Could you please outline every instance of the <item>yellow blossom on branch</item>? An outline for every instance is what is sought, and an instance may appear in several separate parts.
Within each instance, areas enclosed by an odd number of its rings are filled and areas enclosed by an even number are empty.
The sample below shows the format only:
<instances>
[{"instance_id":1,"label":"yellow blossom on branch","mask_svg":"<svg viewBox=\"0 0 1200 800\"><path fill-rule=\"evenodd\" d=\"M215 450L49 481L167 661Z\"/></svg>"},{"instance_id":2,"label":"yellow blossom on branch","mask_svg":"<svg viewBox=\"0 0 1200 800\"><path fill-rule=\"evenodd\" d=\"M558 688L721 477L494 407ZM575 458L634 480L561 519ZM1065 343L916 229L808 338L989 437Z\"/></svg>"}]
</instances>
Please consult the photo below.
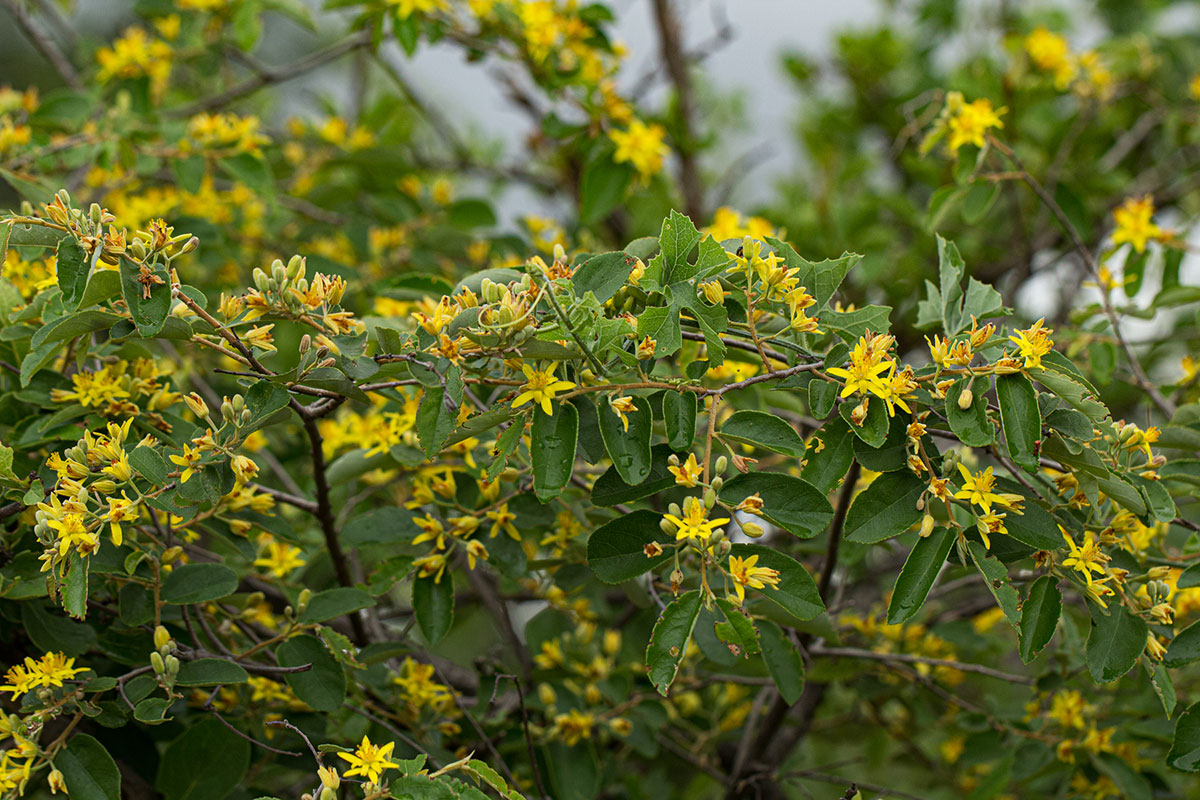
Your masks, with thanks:
<instances>
[{"instance_id":1,"label":"yellow blossom on branch","mask_svg":"<svg viewBox=\"0 0 1200 800\"><path fill-rule=\"evenodd\" d=\"M665 129L657 123L648 125L640 120L634 119L626 130L614 130L609 132L609 138L617 146L613 158L615 163L630 163L644 179L657 174L662 168L664 158L669 152L669 148L664 144Z\"/></svg>"},{"instance_id":2,"label":"yellow blossom on branch","mask_svg":"<svg viewBox=\"0 0 1200 800\"><path fill-rule=\"evenodd\" d=\"M522 365L522 370L526 377L526 382L512 404L514 409L532 401L539 405L547 415L553 415L554 411L552 401L557 393L573 388L577 384L557 379L554 374L557 364L552 364L547 367L536 370L526 365Z\"/></svg>"},{"instance_id":3,"label":"yellow blossom on branch","mask_svg":"<svg viewBox=\"0 0 1200 800\"><path fill-rule=\"evenodd\" d=\"M770 568L756 566L759 556L755 554L745 558L734 556L730 557L729 571L734 583L734 588L739 605L744 602L746 588L762 589L768 586L777 590L780 578L777 570Z\"/></svg>"},{"instance_id":4,"label":"yellow blossom on branch","mask_svg":"<svg viewBox=\"0 0 1200 800\"><path fill-rule=\"evenodd\" d=\"M390 760L391 753L394 747L394 741L381 746L373 745L365 735L361 742L353 753L338 752L338 756L352 765L351 769L346 770L345 777L351 777L362 774L369 783L377 783L384 772L391 769L399 768L398 764Z\"/></svg>"}]
</instances>

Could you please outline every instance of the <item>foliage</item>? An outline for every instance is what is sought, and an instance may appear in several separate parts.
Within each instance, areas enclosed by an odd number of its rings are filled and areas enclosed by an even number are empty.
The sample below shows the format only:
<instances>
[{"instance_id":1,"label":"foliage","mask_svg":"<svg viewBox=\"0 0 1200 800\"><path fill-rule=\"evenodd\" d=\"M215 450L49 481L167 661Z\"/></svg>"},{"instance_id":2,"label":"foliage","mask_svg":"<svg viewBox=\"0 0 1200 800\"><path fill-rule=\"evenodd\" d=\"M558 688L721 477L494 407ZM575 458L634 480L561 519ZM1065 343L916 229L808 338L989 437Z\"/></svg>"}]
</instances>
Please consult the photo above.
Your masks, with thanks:
<instances>
[{"instance_id":1,"label":"foliage","mask_svg":"<svg viewBox=\"0 0 1200 800\"><path fill-rule=\"evenodd\" d=\"M949 4L927 3L913 31L898 25L838 41L849 95L821 98L800 131L827 192L758 218L722 206L703 230L704 109L696 109L688 72L669 66L676 103L656 116L616 90L622 58L608 6L543 1L348 3L341 39L284 67L264 68L252 54L281 16L313 31L321 26L300 3L140 3L141 20L93 53L64 53L25 15L22 23L67 87L0 93L0 176L17 196L0 220L0 516L4 521L0 603L7 672L0 789L14 797L47 786L87 800L156 793L173 800L269 795L397 797L802 796L814 782L902 796L1178 797L1200 765L1193 665L1200 657L1197 486L1196 288L1187 284L1188 175L1196 110L1182 38L1112 35L1084 53L1033 19L1002 19L1004 49L945 70L921 29L951 35ZM487 158L409 84L391 44L407 55L436 42L492 64L539 125L526 160ZM250 112L269 87L347 56L367 75L358 115L269 124ZM569 219L526 217L508 234L506 189L519 183L571 203ZM1028 314L1035 270L1094 290L1035 319ZM868 182L882 131L897 181ZM666 2L658 23L667 52L678 33ZM794 58L789 67L805 87L813 72Z\"/></svg>"}]
</instances>

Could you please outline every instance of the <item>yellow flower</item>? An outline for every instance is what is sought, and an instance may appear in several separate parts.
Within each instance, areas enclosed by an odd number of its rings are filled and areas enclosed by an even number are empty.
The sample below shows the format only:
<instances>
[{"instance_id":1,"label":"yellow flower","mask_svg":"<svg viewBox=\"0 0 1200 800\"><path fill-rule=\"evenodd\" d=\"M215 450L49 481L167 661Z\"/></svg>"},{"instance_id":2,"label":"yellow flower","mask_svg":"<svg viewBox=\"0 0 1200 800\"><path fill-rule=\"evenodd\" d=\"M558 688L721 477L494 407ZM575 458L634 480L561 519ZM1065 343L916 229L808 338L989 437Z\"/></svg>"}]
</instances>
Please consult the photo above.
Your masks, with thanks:
<instances>
[{"instance_id":1,"label":"yellow flower","mask_svg":"<svg viewBox=\"0 0 1200 800\"><path fill-rule=\"evenodd\" d=\"M554 411L552 401L556 393L573 388L576 384L566 381L556 379L554 372L557 365L553 364L542 369L535 370L527 365L522 365L522 370L526 377L526 383L521 387L521 391L513 401L512 407L516 408L532 401L540 405L543 411L548 415L553 415Z\"/></svg>"},{"instance_id":2,"label":"yellow flower","mask_svg":"<svg viewBox=\"0 0 1200 800\"><path fill-rule=\"evenodd\" d=\"M520 535L514 524L516 515L509 510L507 503L502 503L495 509L486 513L486 518L492 521L490 533L490 538L494 538L502 531L515 541L520 541Z\"/></svg>"},{"instance_id":3,"label":"yellow flower","mask_svg":"<svg viewBox=\"0 0 1200 800\"><path fill-rule=\"evenodd\" d=\"M123 540L122 522L132 522L137 520L139 515L136 503L132 502L124 492L120 498L108 498L109 510L104 518L109 521L113 544L120 547Z\"/></svg>"},{"instance_id":4,"label":"yellow flower","mask_svg":"<svg viewBox=\"0 0 1200 800\"><path fill-rule=\"evenodd\" d=\"M778 571L770 568L756 566L759 556L755 554L744 559L736 556L730 556L729 571L733 581L738 603L744 603L745 588L762 589L768 586L777 590L780 578Z\"/></svg>"},{"instance_id":5,"label":"yellow flower","mask_svg":"<svg viewBox=\"0 0 1200 800\"><path fill-rule=\"evenodd\" d=\"M271 541L267 544L265 554L253 562L254 566L263 567L276 577L281 579L287 577L294 569L303 566L306 562L302 555L302 550L283 542Z\"/></svg>"},{"instance_id":6,"label":"yellow flower","mask_svg":"<svg viewBox=\"0 0 1200 800\"><path fill-rule=\"evenodd\" d=\"M697 460L695 454L689 454L688 459L679 466L668 466L669 472L675 476L675 484L690 488L695 488L702 473L702 469Z\"/></svg>"},{"instance_id":7,"label":"yellow flower","mask_svg":"<svg viewBox=\"0 0 1200 800\"><path fill-rule=\"evenodd\" d=\"M1154 223L1152 219L1155 209L1152 197L1148 194L1138 198L1129 198L1113 212L1116 228L1111 236L1114 247L1129 242L1138 253L1144 252L1148 241L1168 239L1169 234Z\"/></svg>"},{"instance_id":8,"label":"yellow flower","mask_svg":"<svg viewBox=\"0 0 1200 800\"><path fill-rule=\"evenodd\" d=\"M979 148L985 145L985 133L992 128L1004 128L999 116L1005 109L995 110L989 99L981 98L967 104L960 93L952 92L947 95L947 109L951 112L947 125L950 134L948 145L951 151L955 152L965 144L972 144Z\"/></svg>"},{"instance_id":9,"label":"yellow flower","mask_svg":"<svg viewBox=\"0 0 1200 800\"><path fill-rule=\"evenodd\" d=\"M884 400L890 393L881 375L894 367L894 362L882 355L877 348L872 346L870 341L864 336L859 340L850 356L850 369L835 367L827 369L827 374L844 379L845 385L840 393L840 397L846 397L856 392L873 394Z\"/></svg>"},{"instance_id":10,"label":"yellow flower","mask_svg":"<svg viewBox=\"0 0 1200 800\"><path fill-rule=\"evenodd\" d=\"M198 465L202 455L198 448L193 448L185 444L182 455L170 455L169 460L181 468L180 483L186 483L200 468Z\"/></svg>"},{"instance_id":11,"label":"yellow flower","mask_svg":"<svg viewBox=\"0 0 1200 800\"><path fill-rule=\"evenodd\" d=\"M995 479L992 466L974 476L961 462L958 466L964 481L963 488L954 495L955 499L966 500L970 503L980 506L986 514L991 515L993 503L1010 509L1019 513L1019 504L1024 500L1020 495L1009 493L997 493L993 491Z\"/></svg>"},{"instance_id":12,"label":"yellow flower","mask_svg":"<svg viewBox=\"0 0 1200 800\"><path fill-rule=\"evenodd\" d=\"M1004 524L1004 519L1006 515L1003 513L986 513L978 517L976 522L977 530L986 548L990 551L990 534L1007 534L1008 532Z\"/></svg>"},{"instance_id":13,"label":"yellow flower","mask_svg":"<svg viewBox=\"0 0 1200 800\"><path fill-rule=\"evenodd\" d=\"M1041 70L1053 73L1056 87L1061 90L1067 88L1076 75L1077 70L1066 39L1059 35L1053 33L1043 27L1039 27L1026 37L1024 46L1032 62Z\"/></svg>"},{"instance_id":14,"label":"yellow flower","mask_svg":"<svg viewBox=\"0 0 1200 800\"><path fill-rule=\"evenodd\" d=\"M1070 551L1068 557L1063 560L1063 566L1070 567L1084 576L1088 585L1094 582L1093 573L1103 576L1106 572L1105 564L1110 560L1109 556L1101 550L1099 541L1091 530L1086 532L1083 547L1076 545L1071 536L1060 527L1060 531Z\"/></svg>"},{"instance_id":15,"label":"yellow flower","mask_svg":"<svg viewBox=\"0 0 1200 800\"><path fill-rule=\"evenodd\" d=\"M1041 368L1041 357L1052 351L1053 341L1048 337L1052 333L1052 329L1042 327L1045 319L1040 319L1029 328L1022 330L1017 330L1015 335L1008 337L1019 349L1019 355L1024 358L1024 369Z\"/></svg>"},{"instance_id":16,"label":"yellow flower","mask_svg":"<svg viewBox=\"0 0 1200 800\"><path fill-rule=\"evenodd\" d=\"M382 773L389 769L399 768L398 764L390 760L390 756L394 747L394 741L382 746L373 745L365 735L353 754L340 752L338 756L353 766L345 772L345 777L352 777L356 775L363 775L370 783L377 783Z\"/></svg>"},{"instance_id":17,"label":"yellow flower","mask_svg":"<svg viewBox=\"0 0 1200 800\"><path fill-rule=\"evenodd\" d=\"M682 518L669 514L664 515L665 519L677 527L676 540L694 539L700 542L707 543L716 528L725 523L729 522L729 518L722 518L714 520L707 520L707 511L701 501L695 497L690 497L685 501L684 514Z\"/></svg>"},{"instance_id":18,"label":"yellow flower","mask_svg":"<svg viewBox=\"0 0 1200 800\"><path fill-rule=\"evenodd\" d=\"M624 431L627 432L629 423L627 414L637 411L637 407L631 398L623 396L612 399L609 406L622 422Z\"/></svg>"},{"instance_id":19,"label":"yellow flower","mask_svg":"<svg viewBox=\"0 0 1200 800\"><path fill-rule=\"evenodd\" d=\"M614 130L609 132L608 136L615 145L614 163L630 163L644 179L656 174L661 170L665 156L670 150L664 143L665 130L661 125L655 124L648 125L641 121L634 119L626 131Z\"/></svg>"},{"instance_id":20,"label":"yellow flower","mask_svg":"<svg viewBox=\"0 0 1200 800\"><path fill-rule=\"evenodd\" d=\"M1189 84L1189 92L1193 99L1200 100L1200 75L1195 75L1191 80Z\"/></svg>"}]
</instances>

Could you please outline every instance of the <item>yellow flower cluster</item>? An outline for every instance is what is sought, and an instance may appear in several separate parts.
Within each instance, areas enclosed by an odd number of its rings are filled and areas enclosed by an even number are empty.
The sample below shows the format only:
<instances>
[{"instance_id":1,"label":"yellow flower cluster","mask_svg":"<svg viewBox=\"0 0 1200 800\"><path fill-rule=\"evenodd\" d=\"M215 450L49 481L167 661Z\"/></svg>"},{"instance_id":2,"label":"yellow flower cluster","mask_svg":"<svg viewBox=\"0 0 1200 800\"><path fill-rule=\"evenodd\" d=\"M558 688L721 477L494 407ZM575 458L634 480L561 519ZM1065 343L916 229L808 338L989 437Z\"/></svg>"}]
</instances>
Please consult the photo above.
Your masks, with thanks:
<instances>
[{"instance_id":1,"label":"yellow flower cluster","mask_svg":"<svg viewBox=\"0 0 1200 800\"><path fill-rule=\"evenodd\" d=\"M160 97L167 85L172 64L173 51L166 42L151 37L144 28L131 27L108 47L102 47L95 55L100 68L97 78L103 84L119 79L149 78L153 94Z\"/></svg>"},{"instance_id":2,"label":"yellow flower cluster","mask_svg":"<svg viewBox=\"0 0 1200 800\"><path fill-rule=\"evenodd\" d=\"M1066 39L1040 26L1024 39L1024 49L1033 65L1041 71L1050 74L1057 89L1064 90L1073 87L1078 94L1085 96L1094 96L1104 100L1113 94L1114 76L1096 51L1086 51L1077 55L1073 54Z\"/></svg>"}]
</instances>

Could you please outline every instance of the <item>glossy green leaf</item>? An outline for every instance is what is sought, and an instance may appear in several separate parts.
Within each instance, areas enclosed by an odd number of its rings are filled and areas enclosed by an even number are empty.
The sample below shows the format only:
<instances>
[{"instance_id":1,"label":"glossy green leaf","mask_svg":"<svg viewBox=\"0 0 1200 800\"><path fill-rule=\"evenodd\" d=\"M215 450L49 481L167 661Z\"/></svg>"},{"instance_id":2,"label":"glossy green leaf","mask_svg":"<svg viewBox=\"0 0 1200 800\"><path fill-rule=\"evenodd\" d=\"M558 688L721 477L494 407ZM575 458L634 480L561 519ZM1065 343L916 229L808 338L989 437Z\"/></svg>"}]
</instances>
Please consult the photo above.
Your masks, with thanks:
<instances>
[{"instance_id":1,"label":"glossy green leaf","mask_svg":"<svg viewBox=\"0 0 1200 800\"><path fill-rule=\"evenodd\" d=\"M697 396L694 392L682 391L678 392L668 391L662 396L663 414L668 444L674 451L687 451L691 446L695 435L698 406Z\"/></svg>"},{"instance_id":2,"label":"glossy green leaf","mask_svg":"<svg viewBox=\"0 0 1200 800\"><path fill-rule=\"evenodd\" d=\"M82 246L72 238L65 238L59 244L56 251L56 265L57 281L63 296L63 303L73 309L82 297L88 280L90 262Z\"/></svg>"},{"instance_id":3,"label":"glossy green leaf","mask_svg":"<svg viewBox=\"0 0 1200 800\"><path fill-rule=\"evenodd\" d=\"M298 616L301 623L318 623L344 616L375 605L374 599L366 592L355 587L336 587L312 594L305 611Z\"/></svg>"},{"instance_id":4,"label":"glossy green leaf","mask_svg":"<svg viewBox=\"0 0 1200 800\"><path fill-rule=\"evenodd\" d=\"M924 513L917 508L917 502L926 488L926 482L907 471L883 473L855 498L846 516L844 534L848 541L867 543L879 542L905 532L919 521Z\"/></svg>"},{"instance_id":5,"label":"glossy green leaf","mask_svg":"<svg viewBox=\"0 0 1200 800\"><path fill-rule=\"evenodd\" d=\"M828 421L810 438L801 477L821 492L827 494L840 483L847 473L853 460L853 444L855 436L850 429L850 424L840 417L834 417Z\"/></svg>"},{"instance_id":6,"label":"glossy green leaf","mask_svg":"<svg viewBox=\"0 0 1200 800\"><path fill-rule=\"evenodd\" d=\"M1172 669L1182 667L1200 660L1200 622L1195 622L1176 634L1168 646L1166 656L1161 660L1164 666Z\"/></svg>"},{"instance_id":7,"label":"glossy green leaf","mask_svg":"<svg viewBox=\"0 0 1200 800\"><path fill-rule=\"evenodd\" d=\"M799 652L780 627L770 620L760 619L757 623L763 660L784 702L791 705L798 701L803 691L805 680L805 669L803 660Z\"/></svg>"},{"instance_id":8,"label":"glossy green leaf","mask_svg":"<svg viewBox=\"0 0 1200 800\"><path fill-rule=\"evenodd\" d=\"M724 643L735 657L743 658L759 653L758 635L753 622L734 602L719 598L715 602L725 620L716 624L715 631L720 641Z\"/></svg>"},{"instance_id":9,"label":"glossy green leaf","mask_svg":"<svg viewBox=\"0 0 1200 800\"><path fill-rule=\"evenodd\" d=\"M540 408L534 409L530 440L530 452L533 471L535 492L540 500L545 502L557 496L570 481L574 471L579 425L579 417L575 406L569 403L561 403L556 406L554 415L548 415Z\"/></svg>"},{"instance_id":10,"label":"glossy green leaf","mask_svg":"<svg viewBox=\"0 0 1200 800\"><path fill-rule=\"evenodd\" d=\"M1188 772L1200 772L1200 703L1195 703L1187 708L1178 719L1176 723L1172 745L1166 760L1168 765L1177 770Z\"/></svg>"},{"instance_id":11,"label":"glossy green leaf","mask_svg":"<svg viewBox=\"0 0 1200 800\"><path fill-rule=\"evenodd\" d=\"M947 557L956 538L955 531L947 527L934 528L930 535L919 539L910 552L897 579L888 608L887 619L888 624L898 624L912 618L922 607L938 575L946 563Z\"/></svg>"},{"instance_id":12,"label":"glossy green leaf","mask_svg":"<svg viewBox=\"0 0 1200 800\"><path fill-rule=\"evenodd\" d=\"M995 383L1005 440L1012 460L1028 472L1036 473L1038 466L1037 448L1041 435L1041 417L1036 392L1031 382L1022 373L996 376Z\"/></svg>"},{"instance_id":13,"label":"glossy green leaf","mask_svg":"<svg viewBox=\"0 0 1200 800\"><path fill-rule=\"evenodd\" d=\"M805 442L793 426L778 416L765 412L750 410L736 411L720 425L720 434L722 438L753 445L778 453L798 458L804 457Z\"/></svg>"},{"instance_id":14,"label":"glossy green leaf","mask_svg":"<svg viewBox=\"0 0 1200 800\"><path fill-rule=\"evenodd\" d=\"M877 448L883 445L887 437L890 425L886 404L878 398L872 398L868 404L868 412L861 425L856 425L851 417L858 404L858 400L852 397L848 401L841 404L839 410L841 416L849 426L850 430L862 441L870 447Z\"/></svg>"},{"instance_id":15,"label":"glossy green leaf","mask_svg":"<svg viewBox=\"0 0 1200 800\"><path fill-rule=\"evenodd\" d=\"M607 584L621 583L643 574L664 564L674 556L673 538L660 528L661 515L648 510L637 510L628 515L609 521L592 532L588 539L587 548L588 563L598 579ZM648 556L645 551L646 546L658 543L664 552L656 556Z\"/></svg>"},{"instance_id":16,"label":"glossy green leaf","mask_svg":"<svg viewBox=\"0 0 1200 800\"><path fill-rule=\"evenodd\" d=\"M628 425L627 431L619 416L611 409L609 402L601 401L598 409L600 430L608 454L621 479L629 485L639 484L649 477L651 466L651 450L650 443L653 419L651 407L645 398L634 397L635 411L627 413Z\"/></svg>"},{"instance_id":17,"label":"glossy green leaf","mask_svg":"<svg viewBox=\"0 0 1200 800\"><path fill-rule=\"evenodd\" d=\"M802 479L780 473L764 472L752 472L736 476L722 487L719 496L722 502L735 507L745 499L757 493L761 497L763 504L761 516L800 538L811 538L822 532L832 519L833 509L826 496L820 491Z\"/></svg>"},{"instance_id":18,"label":"glossy green leaf","mask_svg":"<svg viewBox=\"0 0 1200 800\"><path fill-rule=\"evenodd\" d=\"M291 638L279 645L275 651L280 666L293 667L311 664L311 670L285 673L284 678L298 698L317 711L332 712L340 708L346 697L346 680L343 667L319 639L310 635L304 634Z\"/></svg>"},{"instance_id":19,"label":"glossy green leaf","mask_svg":"<svg viewBox=\"0 0 1200 800\"><path fill-rule=\"evenodd\" d=\"M160 760L155 787L166 800L222 800L240 785L249 767L251 752L250 742L224 726L219 720L210 717L198 721L168 745Z\"/></svg>"},{"instance_id":20,"label":"glossy green leaf","mask_svg":"<svg viewBox=\"0 0 1200 800\"><path fill-rule=\"evenodd\" d=\"M89 734L77 733L67 741L67 746L54 757L54 765L62 774L69 796L74 800L121 800L121 776L118 767L103 745Z\"/></svg>"},{"instance_id":21,"label":"glossy green leaf","mask_svg":"<svg viewBox=\"0 0 1200 800\"><path fill-rule=\"evenodd\" d=\"M454 593L451 575L443 574L439 582L432 577L419 577L413 581L412 592L412 604L420 629L427 640L432 644L441 640L452 627L454 615Z\"/></svg>"},{"instance_id":22,"label":"glossy green leaf","mask_svg":"<svg viewBox=\"0 0 1200 800\"><path fill-rule=\"evenodd\" d=\"M1090 606L1092 625L1086 648L1086 661L1090 674L1095 681L1105 683L1113 681L1125 674L1132 668L1144 650L1147 642L1148 627L1145 621L1130 614L1120 605L1112 603L1106 614L1094 606Z\"/></svg>"},{"instance_id":23,"label":"glossy green leaf","mask_svg":"<svg viewBox=\"0 0 1200 800\"><path fill-rule=\"evenodd\" d=\"M692 590L682 594L666 606L655 625L646 653L646 662L649 678L660 694L666 696L685 654L701 608L701 599L699 590Z\"/></svg>"},{"instance_id":24,"label":"glossy green leaf","mask_svg":"<svg viewBox=\"0 0 1200 800\"><path fill-rule=\"evenodd\" d=\"M997 558L990 555L982 543L971 541L967 543L969 552L989 591L994 597L1009 623L1019 630L1020 622L1019 610L1020 598L1019 594L1013 586L1009 577L1007 567Z\"/></svg>"},{"instance_id":25,"label":"glossy green leaf","mask_svg":"<svg viewBox=\"0 0 1200 800\"><path fill-rule=\"evenodd\" d=\"M175 684L182 686L210 686L246 683L250 677L245 669L238 664L228 660L215 658L205 658L182 662Z\"/></svg>"},{"instance_id":26,"label":"glossy green leaf","mask_svg":"<svg viewBox=\"0 0 1200 800\"><path fill-rule=\"evenodd\" d=\"M1055 579L1049 576L1041 576L1030 588L1028 596L1022 605L1019 628L1019 653L1022 660L1027 663L1033 660L1049 642L1053 637L1061 612L1062 598Z\"/></svg>"},{"instance_id":27,"label":"glossy green leaf","mask_svg":"<svg viewBox=\"0 0 1200 800\"><path fill-rule=\"evenodd\" d=\"M195 563L178 566L165 577L162 588L162 598L164 602L177 605L202 603L223 598L235 592L238 584L238 575L234 570L221 564L211 563Z\"/></svg>"},{"instance_id":28,"label":"glossy green leaf","mask_svg":"<svg viewBox=\"0 0 1200 800\"><path fill-rule=\"evenodd\" d=\"M951 429L963 444L973 447L985 447L991 444L994 439L994 427L987 415L986 380L976 380L972 392L972 401L965 410L958 406L962 395L972 381L966 377L954 383L946 392L945 413Z\"/></svg>"}]
</instances>

